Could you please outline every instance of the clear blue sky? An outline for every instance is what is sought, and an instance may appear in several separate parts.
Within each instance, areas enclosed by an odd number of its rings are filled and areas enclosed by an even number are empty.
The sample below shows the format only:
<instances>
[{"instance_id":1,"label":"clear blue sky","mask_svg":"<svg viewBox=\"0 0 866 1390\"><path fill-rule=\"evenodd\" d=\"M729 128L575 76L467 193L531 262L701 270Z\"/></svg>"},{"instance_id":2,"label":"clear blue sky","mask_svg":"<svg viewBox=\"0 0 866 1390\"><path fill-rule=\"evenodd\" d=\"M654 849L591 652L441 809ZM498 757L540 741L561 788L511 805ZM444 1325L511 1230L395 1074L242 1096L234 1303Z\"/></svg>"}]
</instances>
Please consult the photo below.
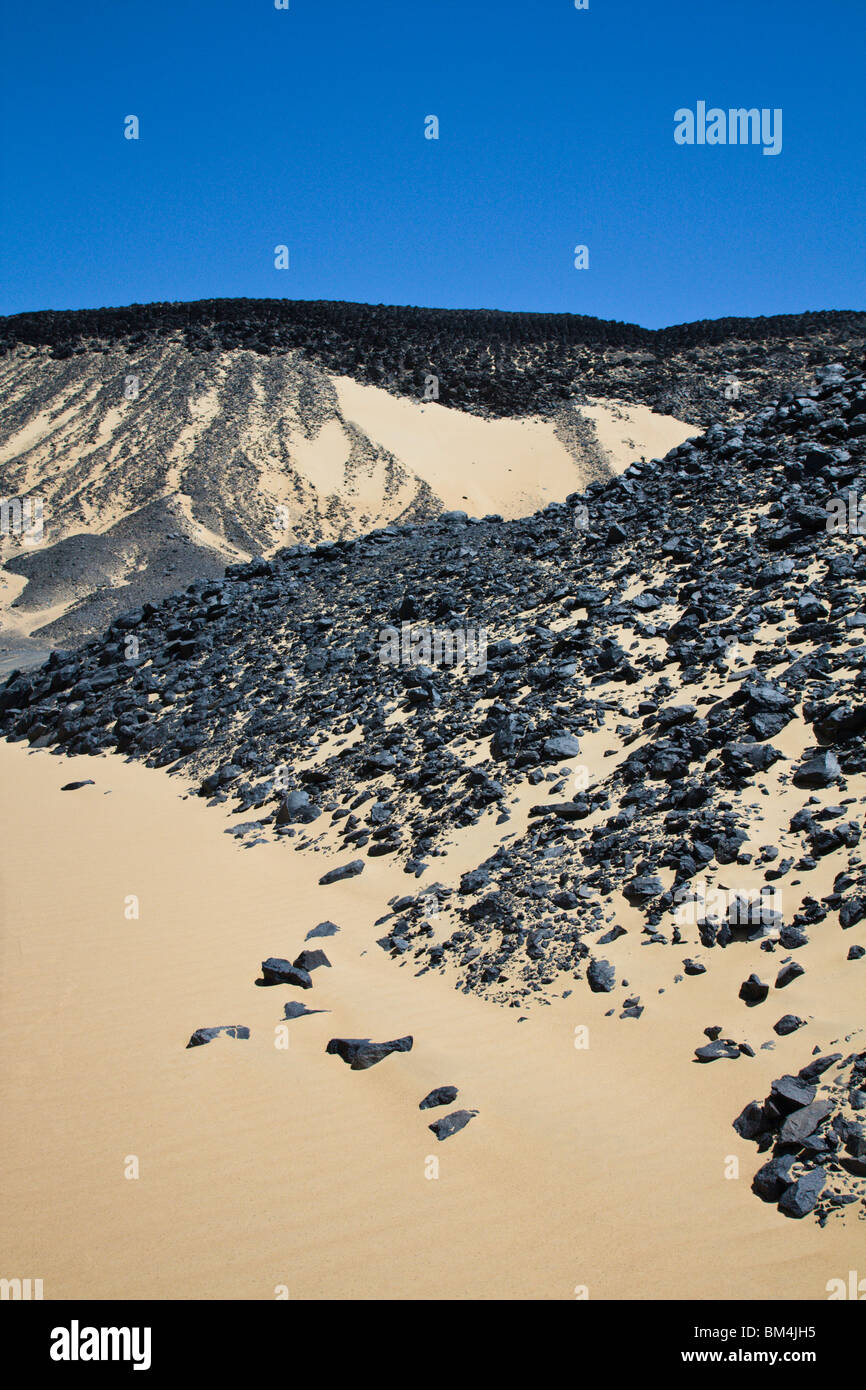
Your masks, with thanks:
<instances>
[{"instance_id":1,"label":"clear blue sky","mask_svg":"<svg viewBox=\"0 0 866 1390\"><path fill-rule=\"evenodd\" d=\"M565 0L297 0L284 12L270 0L49 0L14 6L7 0L2 36L2 188L0 313L218 297L259 296L584 313L656 326L709 317L865 307L866 0L592 0L586 12ZM783 149L776 158L755 147L680 147L673 142L674 111L703 101L721 107L783 108ZM574 269L573 248L589 245L590 269ZM274 269L274 246L289 246L290 269ZM124 117L140 118L140 140L124 139ZM440 118L440 140L424 139L425 116Z\"/></svg>"}]
</instances>

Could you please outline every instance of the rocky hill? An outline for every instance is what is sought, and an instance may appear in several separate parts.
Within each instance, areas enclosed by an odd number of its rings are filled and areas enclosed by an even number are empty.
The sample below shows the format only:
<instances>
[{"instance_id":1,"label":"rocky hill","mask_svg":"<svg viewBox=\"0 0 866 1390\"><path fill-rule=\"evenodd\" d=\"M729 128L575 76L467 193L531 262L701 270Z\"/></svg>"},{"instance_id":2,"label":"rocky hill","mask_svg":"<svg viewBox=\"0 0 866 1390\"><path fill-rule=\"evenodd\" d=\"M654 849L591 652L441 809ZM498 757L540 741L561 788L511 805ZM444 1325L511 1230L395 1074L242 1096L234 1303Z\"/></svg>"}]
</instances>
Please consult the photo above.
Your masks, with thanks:
<instances>
[{"instance_id":1,"label":"rocky hill","mask_svg":"<svg viewBox=\"0 0 866 1390\"><path fill-rule=\"evenodd\" d=\"M818 364L862 356L866 315L834 313L694 324L658 332L576 316L426 310L343 304L240 300L23 315L0 320L0 499L39 500L39 534L4 525L0 534L0 670L26 648L45 651L95 635L123 610L158 600L198 578L221 576L225 564L274 553L286 544L357 537L381 525L425 520L451 508L518 518L645 458L659 458L709 422L743 420L782 389L810 390Z\"/></svg>"},{"instance_id":2,"label":"rocky hill","mask_svg":"<svg viewBox=\"0 0 866 1390\"><path fill-rule=\"evenodd\" d=\"M0 352L28 346L61 360L92 351L107 352L119 345L132 354L177 333L190 351L202 355L244 348L266 356L298 350L325 370L417 399L423 397L428 376L436 374L441 404L499 416L545 413L574 398L614 397L707 424L805 381L814 365L860 353L866 340L866 313L838 311L703 321L656 330L579 315L435 309L336 302L243 299L154 304L92 310L28 313L0 319ZM724 391L732 375L740 382L737 398Z\"/></svg>"},{"instance_id":3,"label":"rocky hill","mask_svg":"<svg viewBox=\"0 0 866 1390\"><path fill-rule=\"evenodd\" d=\"M779 1079L779 1095L746 1107L737 1128L774 1153L754 1189L790 1217L863 1215L863 1046L840 1037L830 1098L815 1100L821 1068L807 1060L816 1022L809 982L866 969L866 874L860 849L866 782L866 553L866 376L844 361L815 369L813 386L677 445L667 456L597 480L530 516L512 520L453 511L319 544L299 544L191 583L185 591L126 613L76 652L55 651L43 669L14 674L0 692L0 729L10 739L78 754L113 752L173 771L203 797L234 807L233 835L251 849L267 837L321 858L323 909L330 883L362 875L370 860L388 856L405 871L406 891L379 905L379 944L397 968L443 972L457 988L524 1011L576 990L610 996L611 1012L635 1029L659 992L693 990L708 970L737 971L726 1023L712 1018L693 1041L695 1065L740 1064L802 1030L803 1069ZM439 883L435 861L459 843L458 878Z\"/></svg>"}]
</instances>

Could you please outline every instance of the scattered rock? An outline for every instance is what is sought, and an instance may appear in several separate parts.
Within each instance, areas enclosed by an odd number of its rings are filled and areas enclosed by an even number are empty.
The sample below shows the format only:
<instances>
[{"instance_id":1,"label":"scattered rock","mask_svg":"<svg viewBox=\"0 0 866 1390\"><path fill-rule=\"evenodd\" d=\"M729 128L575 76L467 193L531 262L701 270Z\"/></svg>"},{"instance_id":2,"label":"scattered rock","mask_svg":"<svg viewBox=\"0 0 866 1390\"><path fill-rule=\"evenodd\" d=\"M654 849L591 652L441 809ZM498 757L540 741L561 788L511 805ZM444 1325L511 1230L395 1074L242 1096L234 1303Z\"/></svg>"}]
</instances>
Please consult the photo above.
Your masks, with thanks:
<instances>
[{"instance_id":1,"label":"scattered rock","mask_svg":"<svg viewBox=\"0 0 866 1390\"><path fill-rule=\"evenodd\" d=\"M319 885L326 885L359 875L365 867L363 860L354 860L347 864L326 872L319 880Z\"/></svg>"},{"instance_id":2,"label":"scattered rock","mask_svg":"<svg viewBox=\"0 0 866 1390\"><path fill-rule=\"evenodd\" d=\"M475 1110L458 1110L440 1118L428 1127L436 1136L439 1141L443 1141L463 1129L479 1112Z\"/></svg>"},{"instance_id":3,"label":"scattered rock","mask_svg":"<svg viewBox=\"0 0 866 1390\"><path fill-rule=\"evenodd\" d=\"M391 1053L412 1051L413 1037L407 1036L390 1042L375 1043L367 1039L334 1038L329 1041L326 1050L328 1054L340 1056L353 1070L364 1070L376 1065Z\"/></svg>"},{"instance_id":4,"label":"scattered rock","mask_svg":"<svg viewBox=\"0 0 866 1390\"><path fill-rule=\"evenodd\" d=\"M787 1036L805 1025L805 1020L795 1015L787 1014L780 1018L774 1026L774 1031L780 1036Z\"/></svg>"},{"instance_id":5,"label":"scattered rock","mask_svg":"<svg viewBox=\"0 0 866 1390\"><path fill-rule=\"evenodd\" d=\"M294 968L309 972L321 967L331 967L331 963L324 951L317 949L303 949L293 963Z\"/></svg>"},{"instance_id":6,"label":"scattered rock","mask_svg":"<svg viewBox=\"0 0 866 1390\"><path fill-rule=\"evenodd\" d=\"M419 1104L419 1109L427 1109L450 1104L458 1097L458 1087L447 1085L432 1090Z\"/></svg>"},{"instance_id":7,"label":"scattered rock","mask_svg":"<svg viewBox=\"0 0 866 1390\"><path fill-rule=\"evenodd\" d=\"M615 970L611 963L605 960L593 960L587 971L587 978L590 988L594 992L609 992L615 987Z\"/></svg>"},{"instance_id":8,"label":"scattered rock","mask_svg":"<svg viewBox=\"0 0 866 1390\"><path fill-rule=\"evenodd\" d=\"M319 937L327 937L337 934L341 929L330 921L326 921L319 924L308 932L305 937L305 941Z\"/></svg>"},{"instance_id":9,"label":"scattered rock","mask_svg":"<svg viewBox=\"0 0 866 1390\"><path fill-rule=\"evenodd\" d=\"M762 1003L767 997L769 992L769 985L763 983L757 975L753 973L740 985L739 998L750 1004Z\"/></svg>"},{"instance_id":10,"label":"scattered rock","mask_svg":"<svg viewBox=\"0 0 866 1390\"><path fill-rule=\"evenodd\" d=\"M193 1032L188 1043L187 1048L208 1044L219 1035L224 1034L232 1039L247 1040L250 1036L250 1031L247 1026L239 1025L223 1025L219 1026L199 1028Z\"/></svg>"},{"instance_id":11,"label":"scattered rock","mask_svg":"<svg viewBox=\"0 0 866 1390\"><path fill-rule=\"evenodd\" d=\"M272 957L262 962L262 970L263 982L269 985L288 984L307 989L312 988L312 981L308 971L295 965L285 959Z\"/></svg>"},{"instance_id":12,"label":"scattered rock","mask_svg":"<svg viewBox=\"0 0 866 1390\"><path fill-rule=\"evenodd\" d=\"M817 1168L805 1174L784 1191L779 1201L779 1210L786 1216L799 1219L805 1216L814 1209L826 1184L826 1176L823 1169Z\"/></svg>"}]
</instances>

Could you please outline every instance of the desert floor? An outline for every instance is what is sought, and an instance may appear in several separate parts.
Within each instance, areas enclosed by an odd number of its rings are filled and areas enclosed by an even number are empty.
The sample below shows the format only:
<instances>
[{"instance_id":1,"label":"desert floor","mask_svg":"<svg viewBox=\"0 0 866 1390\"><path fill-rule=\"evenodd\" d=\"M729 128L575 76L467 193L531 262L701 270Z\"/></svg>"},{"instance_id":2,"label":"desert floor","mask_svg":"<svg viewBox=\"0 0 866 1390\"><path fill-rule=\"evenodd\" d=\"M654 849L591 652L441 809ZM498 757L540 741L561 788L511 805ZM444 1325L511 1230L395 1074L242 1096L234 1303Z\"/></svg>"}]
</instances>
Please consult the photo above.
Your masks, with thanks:
<instances>
[{"instance_id":1,"label":"desert floor","mask_svg":"<svg viewBox=\"0 0 866 1390\"><path fill-rule=\"evenodd\" d=\"M773 1019L736 998L740 980L768 963L755 944L714 952L708 974L672 985L672 951L640 947L638 932L618 941L617 974L632 961L646 1011L638 1021L603 1017L613 1001L576 981L572 995L511 1010L455 990L449 979L393 961L375 944L387 900L421 886L382 859L369 860L362 877L320 888L316 880L333 861L274 842L246 848L225 832L232 818L186 793L182 780L112 757L71 759L0 742L0 813L5 829L0 896L2 947L0 1066L5 1159L2 1189L3 1275L43 1279L45 1299L88 1298L291 1299L573 1299L585 1288L590 1299L825 1299L827 1281L864 1262L863 1221L789 1221L748 1190L761 1158L730 1126L746 1102L766 1095L772 1079L807 1062L811 1051L862 1049L862 970L844 959L856 932L827 931L798 954L808 974L776 1000L779 1009L809 1014L810 1026L761 1051ZM261 960L271 955L295 957L310 929L329 918L341 933L309 945L324 948L333 968L315 970L312 991L256 987ZM415 1047L356 1073L324 1050L331 1036L393 1038L411 1033ZM479 1111L465 1130L440 1144L426 1126L445 1111L420 1111L417 1104L432 1087L458 1085L458 1105ZM709 1023L754 1044L756 1057L701 1066L692 1059ZM451 885L483 855L484 824L460 838L427 876ZM219 1024L248 1024L252 1037L185 1048L193 1029ZM285 1001L299 997L321 1013L280 1026ZM519 832L530 801L518 793L509 830ZM87 778L96 785L61 794L63 783ZM574 1046L577 1027L589 1028L589 1047ZM139 918L125 916L130 894L139 898Z\"/></svg>"}]
</instances>

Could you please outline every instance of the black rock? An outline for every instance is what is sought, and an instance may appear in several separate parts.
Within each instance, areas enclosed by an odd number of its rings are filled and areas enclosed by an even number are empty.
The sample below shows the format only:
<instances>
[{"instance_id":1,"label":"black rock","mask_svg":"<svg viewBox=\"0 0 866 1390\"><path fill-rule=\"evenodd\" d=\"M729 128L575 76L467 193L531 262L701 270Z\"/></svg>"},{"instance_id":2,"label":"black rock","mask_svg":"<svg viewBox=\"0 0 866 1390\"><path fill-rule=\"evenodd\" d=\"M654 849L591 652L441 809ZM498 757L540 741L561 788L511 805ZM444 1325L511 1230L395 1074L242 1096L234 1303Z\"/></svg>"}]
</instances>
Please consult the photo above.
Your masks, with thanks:
<instances>
[{"instance_id":1,"label":"black rock","mask_svg":"<svg viewBox=\"0 0 866 1390\"><path fill-rule=\"evenodd\" d=\"M557 761L570 759L578 755L580 751L580 745L578 739L568 733L550 738L545 741L543 750L545 757L548 761Z\"/></svg>"},{"instance_id":2,"label":"black rock","mask_svg":"<svg viewBox=\"0 0 866 1390\"><path fill-rule=\"evenodd\" d=\"M780 1131L780 1140L784 1143L799 1143L814 1133L832 1111L832 1105L829 1100L819 1099L793 1111L785 1120Z\"/></svg>"},{"instance_id":3,"label":"black rock","mask_svg":"<svg viewBox=\"0 0 866 1390\"><path fill-rule=\"evenodd\" d=\"M96 785L92 778L80 781L75 781L68 783L61 787L61 791L74 791L89 785Z\"/></svg>"},{"instance_id":4,"label":"black rock","mask_svg":"<svg viewBox=\"0 0 866 1390\"><path fill-rule=\"evenodd\" d=\"M657 875L639 875L626 884L623 890L624 895L628 901L636 905L641 905L660 895L663 891L662 879Z\"/></svg>"},{"instance_id":5,"label":"black rock","mask_svg":"<svg viewBox=\"0 0 866 1390\"><path fill-rule=\"evenodd\" d=\"M757 975L753 973L740 985L739 997L746 1002L754 1004L762 1002L767 998L769 991L769 986L761 981Z\"/></svg>"},{"instance_id":6,"label":"black rock","mask_svg":"<svg viewBox=\"0 0 866 1390\"><path fill-rule=\"evenodd\" d=\"M199 1028L191 1035L187 1048L208 1044L222 1033L233 1039L248 1040L251 1032L247 1026L239 1025L223 1025L219 1026Z\"/></svg>"},{"instance_id":7,"label":"black rock","mask_svg":"<svg viewBox=\"0 0 866 1390\"><path fill-rule=\"evenodd\" d=\"M785 1190L779 1202L779 1210L785 1215L792 1218L802 1218L814 1209L822 1192L826 1185L826 1174L822 1168L816 1168L800 1178Z\"/></svg>"},{"instance_id":8,"label":"black rock","mask_svg":"<svg viewBox=\"0 0 866 1390\"><path fill-rule=\"evenodd\" d=\"M320 967L330 967L331 963L324 952L318 949L304 949L293 962L294 967L307 972L311 972Z\"/></svg>"},{"instance_id":9,"label":"black rock","mask_svg":"<svg viewBox=\"0 0 866 1390\"><path fill-rule=\"evenodd\" d=\"M801 976L805 973L805 968L796 961L792 961L782 967L778 973L775 982L775 988L780 989L785 987Z\"/></svg>"},{"instance_id":10,"label":"black rock","mask_svg":"<svg viewBox=\"0 0 866 1390\"><path fill-rule=\"evenodd\" d=\"M835 754L830 750L826 750L800 765L793 773L793 781L796 786L803 788L825 788L831 786L841 776L841 767Z\"/></svg>"},{"instance_id":11,"label":"black rock","mask_svg":"<svg viewBox=\"0 0 866 1390\"><path fill-rule=\"evenodd\" d=\"M798 1079L804 1082L808 1085L815 1081L831 1067L842 1059L842 1053L834 1053L817 1057L811 1062L802 1067L798 1074Z\"/></svg>"},{"instance_id":12,"label":"black rock","mask_svg":"<svg viewBox=\"0 0 866 1390\"><path fill-rule=\"evenodd\" d=\"M771 1123L762 1105L755 1101L751 1101L743 1110L733 1123L733 1127L741 1137L747 1140L757 1139L771 1128Z\"/></svg>"},{"instance_id":13,"label":"black rock","mask_svg":"<svg viewBox=\"0 0 866 1390\"><path fill-rule=\"evenodd\" d=\"M791 1184L790 1169L795 1159L795 1155L776 1155L758 1170L753 1179L752 1190L765 1202L776 1202Z\"/></svg>"},{"instance_id":14,"label":"black rock","mask_svg":"<svg viewBox=\"0 0 866 1390\"><path fill-rule=\"evenodd\" d=\"M319 937L326 937L334 935L340 931L339 927L328 920L319 924L308 932L305 937L305 941Z\"/></svg>"},{"instance_id":15,"label":"black rock","mask_svg":"<svg viewBox=\"0 0 866 1390\"><path fill-rule=\"evenodd\" d=\"M722 750L722 758L729 772L738 779L746 779L758 772L764 772L783 756L775 747L766 743L734 743L725 746Z\"/></svg>"},{"instance_id":16,"label":"black rock","mask_svg":"<svg viewBox=\"0 0 866 1390\"><path fill-rule=\"evenodd\" d=\"M439 1141L443 1141L463 1129L479 1112L475 1110L458 1110L440 1118L428 1127L436 1136Z\"/></svg>"},{"instance_id":17,"label":"black rock","mask_svg":"<svg viewBox=\"0 0 866 1390\"><path fill-rule=\"evenodd\" d=\"M312 987L312 981L310 975L305 969L297 967L287 960L282 958L269 958L262 962L262 974L264 982L269 985L282 984L289 984L308 989Z\"/></svg>"},{"instance_id":18,"label":"black rock","mask_svg":"<svg viewBox=\"0 0 866 1390\"><path fill-rule=\"evenodd\" d=\"M848 929L861 921L866 915L866 897L860 896L855 896L843 901L839 910L839 921L842 929Z\"/></svg>"},{"instance_id":19,"label":"black rock","mask_svg":"<svg viewBox=\"0 0 866 1390\"><path fill-rule=\"evenodd\" d=\"M593 992L609 992L615 987L615 968L607 960L593 960L587 971L587 980Z\"/></svg>"},{"instance_id":20,"label":"black rock","mask_svg":"<svg viewBox=\"0 0 866 1390\"><path fill-rule=\"evenodd\" d=\"M447 1085L432 1090L419 1104L419 1109L428 1109L450 1104L458 1097L458 1087Z\"/></svg>"},{"instance_id":21,"label":"black rock","mask_svg":"<svg viewBox=\"0 0 866 1390\"><path fill-rule=\"evenodd\" d=\"M292 1001L284 1004L284 1015L285 1019L290 1021L302 1017L330 1011L317 1009L313 1010L308 1009L302 1001Z\"/></svg>"},{"instance_id":22,"label":"black rock","mask_svg":"<svg viewBox=\"0 0 866 1390\"><path fill-rule=\"evenodd\" d=\"M814 1102L816 1091L815 1087L804 1082L801 1078L787 1075L772 1082L771 1093L779 1108L786 1114L798 1108L804 1107Z\"/></svg>"},{"instance_id":23,"label":"black rock","mask_svg":"<svg viewBox=\"0 0 866 1390\"><path fill-rule=\"evenodd\" d=\"M376 1065L393 1052L410 1052L414 1043L411 1035L399 1039L380 1043L373 1043L368 1039L335 1038L330 1040L326 1049L327 1054L340 1056L353 1070L364 1070Z\"/></svg>"},{"instance_id":24,"label":"black rock","mask_svg":"<svg viewBox=\"0 0 866 1390\"><path fill-rule=\"evenodd\" d=\"M774 1031L780 1036L786 1036L805 1025L805 1021L797 1016L788 1014L780 1018L774 1026Z\"/></svg>"},{"instance_id":25,"label":"black rock","mask_svg":"<svg viewBox=\"0 0 866 1390\"><path fill-rule=\"evenodd\" d=\"M710 1043L695 1049L696 1058L703 1063L707 1063L721 1059L729 1059L734 1060L739 1058L741 1054L739 1046L729 1040L718 1039Z\"/></svg>"},{"instance_id":26,"label":"black rock","mask_svg":"<svg viewBox=\"0 0 866 1390\"><path fill-rule=\"evenodd\" d=\"M365 866L363 860L356 860L337 868L333 869L324 874L319 880L319 885L325 885L340 881L350 877L359 875L363 870Z\"/></svg>"}]
</instances>

